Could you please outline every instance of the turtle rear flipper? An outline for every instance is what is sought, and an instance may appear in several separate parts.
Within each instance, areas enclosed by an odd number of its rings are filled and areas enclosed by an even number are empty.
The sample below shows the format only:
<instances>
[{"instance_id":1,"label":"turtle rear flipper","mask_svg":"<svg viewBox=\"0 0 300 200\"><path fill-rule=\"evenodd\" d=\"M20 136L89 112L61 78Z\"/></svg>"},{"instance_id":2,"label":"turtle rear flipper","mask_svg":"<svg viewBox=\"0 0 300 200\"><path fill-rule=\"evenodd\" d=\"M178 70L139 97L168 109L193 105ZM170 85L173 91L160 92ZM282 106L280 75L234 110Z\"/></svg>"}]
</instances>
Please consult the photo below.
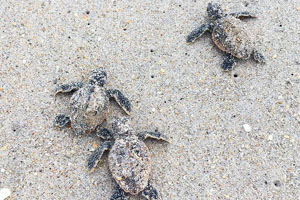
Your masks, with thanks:
<instances>
[{"instance_id":1,"label":"turtle rear flipper","mask_svg":"<svg viewBox=\"0 0 300 200\"><path fill-rule=\"evenodd\" d=\"M63 114L58 114L55 118L55 126L56 126L62 129L69 126L71 122L70 117L67 116Z\"/></svg>"},{"instance_id":2,"label":"turtle rear flipper","mask_svg":"<svg viewBox=\"0 0 300 200\"><path fill-rule=\"evenodd\" d=\"M123 190L118 186L117 187L110 199L111 200L127 200L127 198L126 198Z\"/></svg>"},{"instance_id":3,"label":"turtle rear flipper","mask_svg":"<svg viewBox=\"0 0 300 200\"><path fill-rule=\"evenodd\" d=\"M224 60L221 66L224 71L228 71L232 69L233 68L235 64L235 60L232 54L228 53L227 53L224 58Z\"/></svg>"},{"instance_id":4,"label":"turtle rear flipper","mask_svg":"<svg viewBox=\"0 0 300 200\"><path fill-rule=\"evenodd\" d=\"M146 198L148 200L155 200L160 199L160 198L157 191L150 183L150 182L149 180L148 184L142 192L142 196Z\"/></svg>"},{"instance_id":5,"label":"turtle rear flipper","mask_svg":"<svg viewBox=\"0 0 300 200\"><path fill-rule=\"evenodd\" d=\"M130 102L127 97L124 96L119 90L115 89L109 89L107 90L107 94L110 98L114 98L115 100L124 111L129 115L130 115L131 110L131 106Z\"/></svg>"},{"instance_id":6,"label":"turtle rear flipper","mask_svg":"<svg viewBox=\"0 0 300 200\"><path fill-rule=\"evenodd\" d=\"M67 84L63 84L59 86L55 89L55 94L62 93L68 93L73 92L81 88L82 86L83 88L83 83L81 82L72 82L74 83Z\"/></svg>"},{"instance_id":7,"label":"turtle rear flipper","mask_svg":"<svg viewBox=\"0 0 300 200\"><path fill-rule=\"evenodd\" d=\"M113 138L113 136L112 132L108 129L102 126L104 125L102 123L101 125L97 126L95 130L96 135L101 138L105 140L109 140Z\"/></svg>"},{"instance_id":8,"label":"turtle rear flipper","mask_svg":"<svg viewBox=\"0 0 300 200\"><path fill-rule=\"evenodd\" d=\"M253 51L253 56L254 60L260 63L265 63L265 59L263 55L264 54L262 54L255 49Z\"/></svg>"},{"instance_id":9,"label":"turtle rear flipper","mask_svg":"<svg viewBox=\"0 0 300 200\"><path fill-rule=\"evenodd\" d=\"M91 171L95 168L97 164L100 160L102 156L105 151L110 149L112 145L112 142L110 141L105 141L103 144L99 145L99 146L93 153L89 158L88 161L88 169Z\"/></svg>"}]
</instances>

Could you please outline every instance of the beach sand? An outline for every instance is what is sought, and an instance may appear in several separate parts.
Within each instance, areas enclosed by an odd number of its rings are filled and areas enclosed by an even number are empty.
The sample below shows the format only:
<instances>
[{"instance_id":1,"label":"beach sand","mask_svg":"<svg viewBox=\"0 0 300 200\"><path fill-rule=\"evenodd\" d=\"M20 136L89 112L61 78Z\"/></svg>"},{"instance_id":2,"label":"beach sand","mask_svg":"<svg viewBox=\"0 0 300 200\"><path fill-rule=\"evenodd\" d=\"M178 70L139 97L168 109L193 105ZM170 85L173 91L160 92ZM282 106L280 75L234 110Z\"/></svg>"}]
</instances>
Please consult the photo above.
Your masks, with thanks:
<instances>
[{"instance_id":1,"label":"beach sand","mask_svg":"<svg viewBox=\"0 0 300 200\"><path fill-rule=\"evenodd\" d=\"M300 94L300 0L278 1L239 0L221 2L226 12L249 11L256 13L258 18L243 20L248 27L249 34L256 42L256 47L266 56L267 64L258 64L253 60L237 60L236 68L226 73L220 67L224 55L212 42L210 34L206 34L190 46L184 41L187 34L206 21L206 8L209 1L99 1L91 0L39 1L35 0L25 1L11 0L0 3L0 52L0 188L9 188L12 193L9 199L36 199L109 200L116 185L108 169L107 152L94 173L88 173L86 160L98 144L104 142L93 135L76 136L70 129L62 130L55 129L53 122L58 112L68 112L68 96L60 95L54 97L54 90L59 84L86 79L90 71L98 67L104 67L108 74L107 88L119 88L132 102L131 124L136 131L158 130L170 137L170 144L153 140L145 141L152 154L152 172L150 180L164 200L231 199L297 199L300 195ZM108 126L113 115L126 116L116 104L112 103L111 111L107 120ZM128 199L135 200L144 198L129 195Z\"/></svg>"}]
</instances>

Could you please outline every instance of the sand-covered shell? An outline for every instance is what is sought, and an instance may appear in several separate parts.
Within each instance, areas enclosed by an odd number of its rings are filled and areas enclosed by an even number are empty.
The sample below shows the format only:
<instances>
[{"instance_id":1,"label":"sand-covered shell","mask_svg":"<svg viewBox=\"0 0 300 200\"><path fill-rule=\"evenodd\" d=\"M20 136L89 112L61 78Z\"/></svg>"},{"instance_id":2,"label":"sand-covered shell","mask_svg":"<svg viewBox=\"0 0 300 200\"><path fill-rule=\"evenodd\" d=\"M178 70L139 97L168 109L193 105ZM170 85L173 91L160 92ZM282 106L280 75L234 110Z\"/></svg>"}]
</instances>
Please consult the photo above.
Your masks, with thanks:
<instances>
[{"instance_id":1,"label":"sand-covered shell","mask_svg":"<svg viewBox=\"0 0 300 200\"><path fill-rule=\"evenodd\" d=\"M212 38L215 43L221 50L231 54L236 57L242 59L248 59L251 55L253 51L253 44L250 39L246 31L246 29L245 24L244 24L238 19L232 16L228 15L227 16L220 19L215 22L215 26L212 33Z\"/></svg>"},{"instance_id":2,"label":"sand-covered shell","mask_svg":"<svg viewBox=\"0 0 300 200\"><path fill-rule=\"evenodd\" d=\"M106 94L105 88L99 86L95 84L95 85L85 87L81 88L73 94L70 100L71 114L71 125L74 130L77 134L88 133L92 131L100 124L104 121L109 110L109 98Z\"/></svg>"},{"instance_id":3,"label":"sand-covered shell","mask_svg":"<svg viewBox=\"0 0 300 200\"><path fill-rule=\"evenodd\" d=\"M135 136L131 136L127 137L123 137L116 140L115 143L110 151L108 159L109 161L109 167L113 177L121 188L126 192L135 195L142 191L147 186L149 177L151 170L151 160L150 153L147 147L144 142L140 140Z\"/></svg>"}]
</instances>

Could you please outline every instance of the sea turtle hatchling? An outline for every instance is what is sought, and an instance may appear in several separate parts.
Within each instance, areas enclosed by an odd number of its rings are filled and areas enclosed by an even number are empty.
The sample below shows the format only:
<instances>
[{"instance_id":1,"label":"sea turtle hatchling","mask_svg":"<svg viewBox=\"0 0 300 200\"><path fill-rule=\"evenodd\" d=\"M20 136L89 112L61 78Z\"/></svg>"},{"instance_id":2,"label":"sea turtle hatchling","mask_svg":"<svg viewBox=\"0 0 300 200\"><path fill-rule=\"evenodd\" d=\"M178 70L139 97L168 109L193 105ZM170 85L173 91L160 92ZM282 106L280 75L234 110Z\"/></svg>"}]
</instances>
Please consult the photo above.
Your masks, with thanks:
<instances>
[{"instance_id":1,"label":"sea turtle hatchling","mask_svg":"<svg viewBox=\"0 0 300 200\"><path fill-rule=\"evenodd\" d=\"M69 117L64 114L58 114L55 119L55 123L58 127L62 128L70 126L76 134L89 133L93 131L101 131L101 124L106 118L109 111L110 103L110 98L114 98L121 108L129 115L131 110L131 105L129 101L119 90L113 89L106 89L105 85L107 78L107 74L103 68L98 68L93 70L90 75L86 84L84 84L81 82L74 82L70 84L64 84L56 88L56 93L73 93L70 99L70 106L71 112Z\"/></svg>"},{"instance_id":2,"label":"sea turtle hatchling","mask_svg":"<svg viewBox=\"0 0 300 200\"><path fill-rule=\"evenodd\" d=\"M110 150L108 157L109 167L113 177L118 185L110 200L126 200L125 193L133 195L140 194L149 200L160 199L157 190L150 184L149 177L151 170L151 159L149 150L143 141L147 138L152 138L167 141L166 137L157 131L153 132L146 131L137 134L130 126L128 118L120 118L114 117L112 123L112 131L106 130L103 135L97 135L106 141L99 146L88 159L88 170L93 171L103 155L104 151Z\"/></svg>"},{"instance_id":3,"label":"sea turtle hatchling","mask_svg":"<svg viewBox=\"0 0 300 200\"><path fill-rule=\"evenodd\" d=\"M241 59L249 59L252 54L254 59L255 60L260 63L266 62L264 56L255 49L253 43L248 35L246 31L246 27L239 18L244 17L256 17L248 12L240 12L228 14L224 13L219 3L209 3L207 9L207 14L209 19L208 23L202 25L193 31L187 36L186 41L187 43L191 43L201 36L207 31L212 32L212 39L218 48L227 53L222 64L222 68L227 71L232 69L235 63L234 57Z\"/></svg>"}]
</instances>

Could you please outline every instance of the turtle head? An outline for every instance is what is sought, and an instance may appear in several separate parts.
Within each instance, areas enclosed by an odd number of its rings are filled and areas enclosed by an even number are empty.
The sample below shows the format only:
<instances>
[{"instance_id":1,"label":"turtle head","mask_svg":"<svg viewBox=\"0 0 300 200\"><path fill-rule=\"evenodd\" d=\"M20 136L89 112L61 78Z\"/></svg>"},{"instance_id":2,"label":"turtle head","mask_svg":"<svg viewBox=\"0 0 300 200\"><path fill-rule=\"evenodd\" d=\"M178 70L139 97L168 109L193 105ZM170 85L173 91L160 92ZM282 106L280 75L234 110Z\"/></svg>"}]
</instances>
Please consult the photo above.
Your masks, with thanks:
<instances>
[{"instance_id":1,"label":"turtle head","mask_svg":"<svg viewBox=\"0 0 300 200\"><path fill-rule=\"evenodd\" d=\"M92 71L90 76L88 80L88 83L92 85L96 85L94 84L101 86L99 87L103 87L106 82L107 78L107 76L106 71L102 68L98 68Z\"/></svg>"},{"instance_id":2,"label":"turtle head","mask_svg":"<svg viewBox=\"0 0 300 200\"><path fill-rule=\"evenodd\" d=\"M224 16L224 12L219 3L208 3L207 10L207 12L209 19L213 21L218 19Z\"/></svg>"},{"instance_id":3,"label":"turtle head","mask_svg":"<svg viewBox=\"0 0 300 200\"><path fill-rule=\"evenodd\" d=\"M113 131L116 136L125 136L130 135L132 131L131 132L131 128L130 124L129 119L125 117L121 118L114 117L112 121L112 127Z\"/></svg>"}]
</instances>

